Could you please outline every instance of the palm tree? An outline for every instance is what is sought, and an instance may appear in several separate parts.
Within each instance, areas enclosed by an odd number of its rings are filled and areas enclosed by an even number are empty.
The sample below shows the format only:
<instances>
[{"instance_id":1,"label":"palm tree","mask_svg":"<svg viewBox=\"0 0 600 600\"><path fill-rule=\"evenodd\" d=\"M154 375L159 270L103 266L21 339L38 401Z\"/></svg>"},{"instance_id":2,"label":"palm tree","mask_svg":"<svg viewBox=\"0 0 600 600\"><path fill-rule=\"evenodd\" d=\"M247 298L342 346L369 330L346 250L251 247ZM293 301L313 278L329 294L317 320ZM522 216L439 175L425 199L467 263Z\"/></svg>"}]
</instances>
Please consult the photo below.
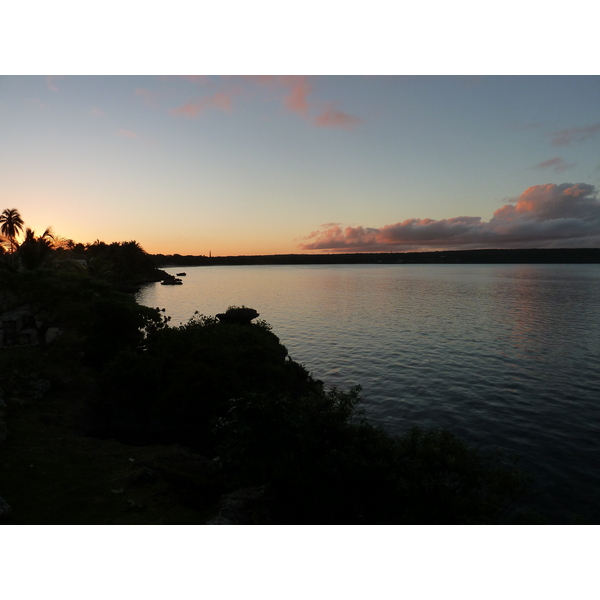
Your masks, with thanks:
<instances>
[{"instance_id":1,"label":"palm tree","mask_svg":"<svg viewBox=\"0 0 600 600\"><path fill-rule=\"evenodd\" d=\"M18 248L17 255L25 269L31 270L44 265L52 256L55 250L59 249L66 243L65 239L53 233L51 227L48 227L40 236L36 236L34 231L30 228L26 228L24 239Z\"/></svg>"},{"instance_id":2,"label":"palm tree","mask_svg":"<svg viewBox=\"0 0 600 600\"><path fill-rule=\"evenodd\" d=\"M0 233L8 239L10 243L11 253L16 249L16 237L18 233L22 232L24 223L18 210L13 208L14 209L5 209L0 215Z\"/></svg>"}]
</instances>

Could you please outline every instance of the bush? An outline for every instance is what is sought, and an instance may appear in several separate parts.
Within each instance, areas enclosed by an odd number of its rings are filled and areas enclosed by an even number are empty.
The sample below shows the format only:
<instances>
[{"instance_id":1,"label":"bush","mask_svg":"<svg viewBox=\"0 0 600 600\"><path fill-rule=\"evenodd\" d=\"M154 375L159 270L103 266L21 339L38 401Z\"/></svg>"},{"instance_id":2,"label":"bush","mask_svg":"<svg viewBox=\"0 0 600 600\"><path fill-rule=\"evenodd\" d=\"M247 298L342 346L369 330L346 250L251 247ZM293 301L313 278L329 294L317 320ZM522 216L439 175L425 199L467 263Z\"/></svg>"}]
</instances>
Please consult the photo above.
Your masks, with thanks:
<instances>
[{"instance_id":1,"label":"bush","mask_svg":"<svg viewBox=\"0 0 600 600\"><path fill-rule=\"evenodd\" d=\"M223 469L230 479L231 487L269 483L271 510L275 522L316 524L367 523L441 524L498 522L502 513L525 489L526 480L513 466L505 463L499 454L486 454L471 448L447 431L413 429L401 436L394 436L368 423L361 411L360 388L354 388L347 393L335 389L310 394L295 400L284 396L250 395L231 401L229 415L220 422L224 442L220 446Z\"/></svg>"},{"instance_id":2,"label":"bush","mask_svg":"<svg viewBox=\"0 0 600 600\"><path fill-rule=\"evenodd\" d=\"M119 353L104 369L96 405L99 420L116 430L121 429L121 437L136 428L137 434L162 432L166 440L184 443L208 453L213 452L215 440L213 424L218 417L224 416L229 399L248 393L285 393L297 397L319 387L320 383L313 380L305 369L288 358L286 349L264 322L245 325L218 322L215 318L196 315L187 324L177 327L149 327L143 350Z\"/></svg>"},{"instance_id":3,"label":"bush","mask_svg":"<svg viewBox=\"0 0 600 600\"><path fill-rule=\"evenodd\" d=\"M526 489L526 478L498 453L484 453L467 445L447 431L413 429L397 437L366 421L359 387L344 392L334 388L327 391L302 366L289 359L285 348L264 322L249 324L224 323L198 314L185 325L173 329L162 324L150 326L143 347L123 349L104 369L97 399L105 429L115 437L138 442L179 442L211 456L220 455L221 473L227 489L268 484L268 501L274 523L400 523L419 524L498 523L504 510Z\"/></svg>"}]
</instances>

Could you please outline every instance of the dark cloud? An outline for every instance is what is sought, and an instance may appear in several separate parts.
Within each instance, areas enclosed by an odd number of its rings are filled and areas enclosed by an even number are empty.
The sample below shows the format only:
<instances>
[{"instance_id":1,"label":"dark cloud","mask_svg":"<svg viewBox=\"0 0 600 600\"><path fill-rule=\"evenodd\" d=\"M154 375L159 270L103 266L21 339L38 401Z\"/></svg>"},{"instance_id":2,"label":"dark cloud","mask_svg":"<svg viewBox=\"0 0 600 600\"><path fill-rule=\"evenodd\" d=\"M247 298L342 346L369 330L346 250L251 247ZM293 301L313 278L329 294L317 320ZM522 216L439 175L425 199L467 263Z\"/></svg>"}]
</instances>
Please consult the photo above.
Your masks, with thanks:
<instances>
[{"instance_id":1,"label":"dark cloud","mask_svg":"<svg viewBox=\"0 0 600 600\"><path fill-rule=\"evenodd\" d=\"M555 172L561 172L576 165L573 163L567 163L560 157L555 157L532 167L532 168L537 169L545 170L550 168Z\"/></svg>"},{"instance_id":2,"label":"dark cloud","mask_svg":"<svg viewBox=\"0 0 600 600\"><path fill-rule=\"evenodd\" d=\"M593 125L568 129L556 132L553 135L554 137L551 143L554 146L567 145L573 142L580 142L597 136L600 132L600 123L598 123Z\"/></svg>"},{"instance_id":3,"label":"dark cloud","mask_svg":"<svg viewBox=\"0 0 600 600\"><path fill-rule=\"evenodd\" d=\"M565 183L533 186L524 191L512 204L507 204L497 210L487 223L479 217L462 216L443 220L423 219L412 219L379 228L372 228L360 226L342 228L339 224L331 223L305 237L300 247L304 250L315 250L349 252L408 251L412 250L520 247L600 247L600 205L594 185Z\"/></svg>"}]
</instances>

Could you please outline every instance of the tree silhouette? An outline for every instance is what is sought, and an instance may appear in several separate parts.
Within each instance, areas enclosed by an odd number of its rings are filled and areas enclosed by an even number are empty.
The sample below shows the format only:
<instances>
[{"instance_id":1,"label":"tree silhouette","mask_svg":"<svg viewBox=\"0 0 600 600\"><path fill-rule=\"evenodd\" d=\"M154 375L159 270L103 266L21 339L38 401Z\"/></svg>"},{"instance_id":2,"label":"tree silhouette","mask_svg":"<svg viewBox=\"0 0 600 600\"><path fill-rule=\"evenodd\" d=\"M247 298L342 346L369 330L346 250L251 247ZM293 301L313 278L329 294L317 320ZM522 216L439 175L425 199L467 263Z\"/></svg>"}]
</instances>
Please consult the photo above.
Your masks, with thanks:
<instances>
[{"instance_id":1,"label":"tree silhouette","mask_svg":"<svg viewBox=\"0 0 600 600\"><path fill-rule=\"evenodd\" d=\"M5 209L0 215L0 233L9 239L11 254L16 248L16 236L23 230L24 222L18 210L13 208L14 209Z\"/></svg>"},{"instance_id":2,"label":"tree silhouette","mask_svg":"<svg viewBox=\"0 0 600 600\"><path fill-rule=\"evenodd\" d=\"M54 235L49 226L40 236L36 236L34 231L30 228L26 228L24 239L18 248L17 253L23 265L27 269L34 269L45 264L52 257L53 251L60 247L56 240L60 240L59 236Z\"/></svg>"}]
</instances>

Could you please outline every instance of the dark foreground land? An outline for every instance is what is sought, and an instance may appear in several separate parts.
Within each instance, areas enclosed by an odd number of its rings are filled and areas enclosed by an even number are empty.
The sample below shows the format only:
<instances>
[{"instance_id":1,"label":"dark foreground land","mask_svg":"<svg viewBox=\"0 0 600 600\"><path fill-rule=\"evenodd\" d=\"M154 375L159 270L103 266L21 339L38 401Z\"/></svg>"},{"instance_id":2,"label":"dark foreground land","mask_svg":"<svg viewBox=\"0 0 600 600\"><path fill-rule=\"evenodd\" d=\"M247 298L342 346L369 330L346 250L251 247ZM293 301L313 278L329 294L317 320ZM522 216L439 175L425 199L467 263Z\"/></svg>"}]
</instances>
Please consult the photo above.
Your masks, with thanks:
<instances>
[{"instance_id":1,"label":"dark foreground land","mask_svg":"<svg viewBox=\"0 0 600 600\"><path fill-rule=\"evenodd\" d=\"M529 264L592 263L600 263L600 248L581 248L579 249L496 249L426 252L386 253L307 254L270 255L248 256L227 256L211 257L173 254L169 255L157 254L151 256L157 266L175 265L180 266L254 265L337 264Z\"/></svg>"},{"instance_id":2,"label":"dark foreground land","mask_svg":"<svg viewBox=\"0 0 600 600\"><path fill-rule=\"evenodd\" d=\"M0 415L0 521L9 524L445 524L544 522L542 517L527 509L527 500L534 487L507 457L479 452L446 431L412 429L397 437L369 424L361 409L360 390L327 390L300 365L289 358L284 347L265 322L244 323L232 309L229 319L195 316L188 324L172 329L158 319L146 324L144 336L119 338L108 333L113 345L106 345L106 316L86 314L98 327L67 330L47 347L36 345L0 349L2 403ZM138 313L134 301L128 305L117 292L121 307L109 314L126 326L128 310Z\"/></svg>"},{"instance_id":3,"label":"dark foreground land","mask_svg":"<svg viewBox=\"0 0 600 600\"><path fill-rule=\"evenodd\" d=\"M471 448L448 431L411 429L394 436L368 422L359 388L347 390L327 389L300 364L290 359L284 345L252 308L231 307L216 317L194 316L187 324L172 328L159 309L140 306L126 290L140 281L163 278L140 248L130 244L113 247L141 259L133 270L131 258L105 256L102 262L92 257L86 269L66 260L28 266L11 255L0 261L0 308L2 312L0 355L0 522L7 524L477 524L545 522L535 510L535 486L508 457Z\"/></svg>"},{"instance_id":4,"label":"dark foreground land","mask_svg":"<svg viewBox=\"0 0 600 600\"><path fill-rule=\"evenodd\" d=\"M123 346L113 355L92 355L83 347L75 354L72 340L58 340L48 349L32 346L0 351L3 390L0 453L0 521L9 524L446 524L544 522L540 516L524 509L530 482L506 457L473 450L447 431L414 429L395 437L368 423L361 411L360 390L327 390L300 365L289 359L285 349L265 323L247 324L197 317L183 327L150 329L143 349Z\"/></svg>"}]
</instances>

